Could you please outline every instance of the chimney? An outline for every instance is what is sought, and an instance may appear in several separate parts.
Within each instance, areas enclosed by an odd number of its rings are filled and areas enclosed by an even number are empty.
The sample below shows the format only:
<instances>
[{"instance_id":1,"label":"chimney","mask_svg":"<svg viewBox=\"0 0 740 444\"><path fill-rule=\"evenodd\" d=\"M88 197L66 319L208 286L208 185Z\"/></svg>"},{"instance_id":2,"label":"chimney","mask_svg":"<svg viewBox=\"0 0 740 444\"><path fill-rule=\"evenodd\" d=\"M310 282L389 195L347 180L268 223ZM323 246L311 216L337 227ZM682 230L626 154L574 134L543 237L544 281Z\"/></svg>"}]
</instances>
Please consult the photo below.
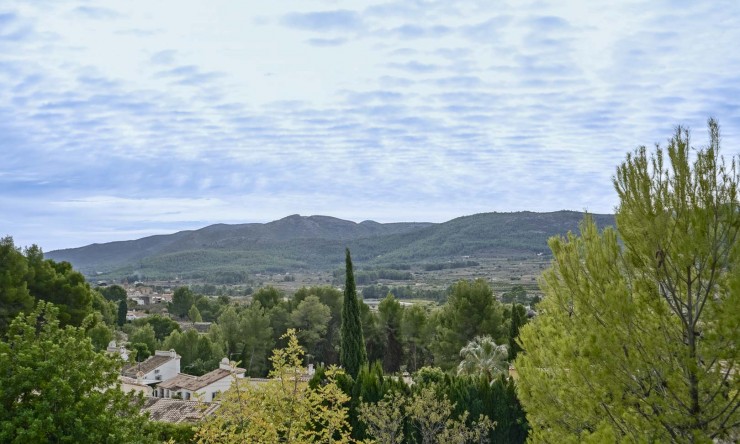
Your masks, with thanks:
<instances>
[{"instance_id":1,"label":"chimney","mask_svg":"<svg viewBox=\"0 0 740 444\"><path fill-rule=\"evenodd\" d=\"M224 357L221 361L219 365L219 368L222 369L229 371L233 370L232 369L232 367L228 359L229 358Z\"/></svg>"}]
</instances>

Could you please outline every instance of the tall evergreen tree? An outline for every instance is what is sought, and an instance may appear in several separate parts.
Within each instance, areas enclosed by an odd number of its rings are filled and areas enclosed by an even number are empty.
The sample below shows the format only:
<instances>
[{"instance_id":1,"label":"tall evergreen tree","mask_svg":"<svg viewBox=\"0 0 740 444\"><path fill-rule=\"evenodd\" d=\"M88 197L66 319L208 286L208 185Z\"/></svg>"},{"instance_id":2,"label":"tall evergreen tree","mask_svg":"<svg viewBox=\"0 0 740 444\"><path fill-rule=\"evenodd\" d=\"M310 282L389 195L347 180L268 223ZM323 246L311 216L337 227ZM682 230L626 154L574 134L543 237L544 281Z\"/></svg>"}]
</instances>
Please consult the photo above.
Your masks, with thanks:
<instances>
[{"instance_id":1,"label":"tall evergreen tree","mask_svg":"<svg viewBox=\"0 0 740 444\"><path fill-rule=\"evenodd\" d=\"M342 310L341 341L340 362L346 372L353 377L356 377L361 366L367 362L367 357L357 297L352 263L349 249L347 247L346 252L346 280L344 292L344 302Z\"/></svg>"},{"instance_id":2,"label":"tall evergreen tree","mask_svg":"<svg viewBox=\"0 0 740 444\"><path fill-rule=\"evenodd\" d=\"M517 336L518 338L520 328L525 324L527 319L525 307L514 302L512 305L510 325L509 336L508 359L509 361L513 361L521 350L521 346L516 342Z\"/></svg>"},{"instance_id":3,"label":"tall evergreen tree","mask_svg":"<svg viewBox=\"0 0 740 444\"><path fill-rule=\"evenodd\" d=\"M127 312L128 310L127 303L126 299L121 299L123 300L119 301L117 316L117 322L118 326L122 326L126 323L127 317Z\"/></svg>"}]
</instances>

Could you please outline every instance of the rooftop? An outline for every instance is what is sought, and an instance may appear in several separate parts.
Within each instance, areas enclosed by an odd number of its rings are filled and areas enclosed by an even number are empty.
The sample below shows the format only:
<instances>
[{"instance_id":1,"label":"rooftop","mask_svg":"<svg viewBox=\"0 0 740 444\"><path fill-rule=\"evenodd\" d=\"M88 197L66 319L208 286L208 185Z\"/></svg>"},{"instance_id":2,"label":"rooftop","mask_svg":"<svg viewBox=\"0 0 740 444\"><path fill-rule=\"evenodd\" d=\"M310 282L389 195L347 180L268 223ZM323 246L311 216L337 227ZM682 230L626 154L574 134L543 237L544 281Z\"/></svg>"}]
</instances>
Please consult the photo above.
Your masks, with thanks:
<instances>
[{"instance_id":1,"label":"rooftop","mask_svg":"<svg viewBox=\"0 0 740 444\"><path fill-rule=\"evenodd\" d=\"M189 401L173 399L149 397L145 399L142 409L143 412L148 412L151 420L172 423L177 423L196 422L207 416L211 415L220 405L217 403L200 403L196 401Z\"/></svg>"},{"instance_id":2,"label":"rooftop","mask_svg":"<svg viewBox=\"0 0 740 444\"><path fill-rule=\"evenodd\" d=\"M175 377L163 382L158 385L158 387L171 390L186 389L192 391L196 391L224 378L232 376L232 371L221 368L218 368L199 377L181 373ZM234 372L237 375L244 373L246 369L236 368Z\"/></svg>"},{"instance_id":3,"label":"rooftop","mask_svg":"<svg viewBox=\"0 0 740 444\"><path fill-rule=\"evenodd\" d=\"M152 356L140 363L134 364L126 364L121 371L122 375L133 378L137 378L137 374L140 372L145 375L157 368L174 359L178 359L181 357L173 351L170 352L157 350L154 356Z\"/></svg>"}]
</instances>

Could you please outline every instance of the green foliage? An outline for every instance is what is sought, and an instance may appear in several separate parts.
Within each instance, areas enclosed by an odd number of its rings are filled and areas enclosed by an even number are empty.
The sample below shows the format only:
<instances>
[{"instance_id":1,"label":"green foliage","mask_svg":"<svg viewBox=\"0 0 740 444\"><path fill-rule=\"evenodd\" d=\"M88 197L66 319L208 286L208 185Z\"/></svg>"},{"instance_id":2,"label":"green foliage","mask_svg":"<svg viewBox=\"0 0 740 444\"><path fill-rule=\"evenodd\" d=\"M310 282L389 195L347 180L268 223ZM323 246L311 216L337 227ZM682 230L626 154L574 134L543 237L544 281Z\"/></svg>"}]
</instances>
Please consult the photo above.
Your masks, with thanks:
<instances>
[{"instance_id":1,"label":"green foliage","mask_svg":"<svg viewBox=\"0 0 740 444\"><path fill-rule=\"evenodd\" d=\"M172 301L169 305L169 312L174 315L184 318L187 315L190 308L195 302L195 296L189 287L180 287L175 290Z\"/></svg>"},{"instance_id":2,"label":"green foliage","mask_svg":"<svg viewBox=\"0 0 740 444\"><path fill-rule=\"evenodd\" d=\"M269 369L269 357L274 344L273 330L270 324L269 312L261 307L259 303L252 303L248 308L241 313L240 326L242 333L241 339L242 343L241 365L246 369L247 375L256 376L265 376Z\"/></svg>"},{"instance_id":3,"label":"green foliage","mask_svg":"<svg viewBox=\"0 0 740 444\"><path fill-rule=\"evenodd\" d=\"M20 313L26 312L33 307L34 300L28 289L26 277L28 273L28 265L25 257L15 246L12 237L0 238L0 339L7 330L12 320Z\"/></svg>"},{"instance_id":4,"label":"green foliage","mask_svg":"<svg viewBox=\"0 0 740 444\"><path fill-rule=\"evenodd\" d=\"M338 353L343 300L343 296L342 292L331 286L316 286L314 287L303 287L296 291L292 300L292 306L295 307L309 295L314 295L319 298L320 302L329 307L331 316L328 322L326 332L323 336L323 340L319 342L317 348L313 354L316 362L322 362L327 365L340 363Z\"/></svg>"},{"instance_id":5,"label":"green foliage","mask_svg":"<svg viewBox=\"0 0 740 444\"><path fill-rule=\"evenodd\" d=\"M191 322L202 322L203 320L199 310L198 309L194 303L189 310L188 313L188 318L189 318Z\"/></svg>"},{"instance_id":6,"label":"green foliage","mask_svg":"<svg viewBox=\"0 0 740 444\"><path fill-rule=\"evenodd\" d=\"M118 306L117 317L117 325L120 327L124 325L126 323L127 319L127 315L128 309L127 302L124 298L119 302Z\"/></svg>"},{"instance_id":7,"label":"green foliage","mask_svg":"<svg viewBox=\"0 0 740 444\"><path fill-rule=\"evenodd\" d=\"M125 289L119 285L111 285L109 286L99 287L98 290L103 296L107 300L114 302L124 300L128 297Z\"/></svg>"},{"instance_id":8,"label":"green foliage","mask_svg":"<svg viewBox=\"0 0 740 444\"><path fill-rule=\"evenodd\" d=\"M27 283L29 291L34 298L54 303L59 307L59 321L62 326L69 325L80 326L84 318L92 312L92 302L93 298L92 291L81 273L73 270L71 264L67 262L56 262L44 259L41 249L34 245L25 251L28 267Z\"/></svg>"},{"instance_id":9,"label":"green foliage","mask_svg":"<svg viewBox=\"0 0 740 444\"><path fill-rule=\"evenodd\" d=\"M416 304L405 309L403 313L403 317L401 329L406 351L407 361L407 366L411 372L415 372L425 365L431 364L432 356L430 349L435 328L434 323L430 321L427 309L420 305Z\"/></svg>"},{"instance_id":10,"label":"green foliage","mask_svg":"<svg viewBox=\"0 0 740 444\"><path fill-rule=\"evenodd\" d=\"M539 315L519 332L524 351L515 361L519 375L519 392L533 428L533 438L540 441L685 442L707 442L737 439L740 387L736 372L739 336L738 317L740 310L740 213L738 205L738 177L734 161L728 167L719 156L719 134L716 122L709 120L710 143L707 148L691 152L688 132L680 127L666 149L650 155L641 147L618 168L615 183L620 200L617 215L617 232L608 228L601 233L589 217L582 223L581 234L550 240L554 262L541 281L545 296L538 306Z\"/></svg>"},{"instance_id":11,"label":"green foliage","mask_svg":"<svg viewBox=\"0 0 740 444\"><path fill-rule=\"evenodd\" d=\"M134 344L136 343L145 344L150 355L154 354L157 347L157 341L153 327L149 324L145 324L138 327L130 334L128 339L130 343Z\"/></svg>"},{"instance_id":12,"label":"green foliage","mask_svg":"<svg viewBox=\"0 0 740 444\"><path fill-rule=\"evenodd\" d=\"M456 269L461 268L476 267L480 265L480 263L475 261L471 261L462 261L448 262L428 264L423 264L423 269L426 271L435 271L447 269Z\"/></svg>"},{"instance_id":13,"label":"green foliage","mask_svg":"<svg viewBox=\"0 0 740 444\"><path fill-rule=\"evenodd\" d=\"M358 302L359 306L362 329L365 342L365 348L368 362L382 361L385 354L385 350L386 346L385 341L386 340L384 331L377 314L371 310L369 306L360 300Z\"/></svg>"},{"instance_id":14,"label":"green foliage","mask_svg":"<svg viewBox=\"0 0 740 444\"><path fill-rule=\"evenodd\" d=\"M219 409L199 425L196 435L199 443L266 443L287 442L300 444L307 443L352 443L345 404L350 398L335 384L335 378L342 375L339 370L332 368L326 371L327 381L319 387L311 388L305 381L306 370L302 367L303 351L293 330L289 330L286 336L288 347L275 350L271 359L274 367L270 374L271 380L257 387L247 380L236 379L231 388L221 395Z\"/></svg>"},{"instance_id":15,"label":"green foliage","mask_svg":"<svg viewBox=\"0 0 740 444\"><path fill-rule=\"evenodd\" d=\"M292 327L296 328L299 340L303 343L307 353L314 357L317 352L318 346L326 333L328 324L331 317L331 311L329 307L322 303L317 296L311 295L300 302L296 308L291 314L291 321Z\"/></svg>"},{"instance_id":16,"label":"green foliage","mask_svg":"<svg viewBox=\"0 0 740 444\"><path fill-rule=\"evenodd\" d=\"M269 309L275 306L280 303L283 299L283 294L279 290L274 287L270 286L266 286L257 290L252 296L252 301L259 302L262 307Z\"/></svg>"},{"instance_id":17,"label":"green foliage","mask_svg":"<svg viewBox=\"0 0 740 444\"><path fill-rule=\"evenodd\" d=\"M503 293L501 297L502 302L507 303L512 303L517 302L521 303L527 301L527 293L522 285L514 285L510 290Z\"/></svg>"},{"instance_id":18,"label":"green foliage","mask_svg":"<svg viewBox=\"0 0 740 444\"><path fill-rule=\"evenodd\" d=\"M461 361L457 369L458 375L481 376L492 382L499 374L507 374L509 366L507 361L508 353L507 345L497 345L493 339L489 336L476 337L460 350Z\"/></svg>"},{"instance_id":19,"label":"green foliage","mask_svg":"<svg viewBox=\"0 0 740 444\"><path fill-rule=\"evenodd\" d=\"M219 346L213 342L209 336L205 335L200 335L196 330L190 329L184 332L174 331L167 337L163 343L163 348L166 350L174 349L181 357L181 367L184 373L192 374L198 376L206 373L218 367L219 362L223 356L223 352Z\"/></svg>"},{"instance_id":20,"label":"green foliage","mask_svg":"<svg viewBox=\"0 0 740 444\"><path fill-rule=\"evenodd\" d=\"M11 324L6 342L0 342L0 403L0 441L10 443L51 442L91 442L124 443L144 441L139 428L144 421L135 398L119 390L117 379L121 364L119 360L95 351L84 329L71 326L61 329L58 317L59 308L48 303L40 302L30 314L18 316Z\"/></svg>"},{"instance_id":21,"label":"green foliage","mask_svg":"<svg viewBox=\"0 0 740 444\"><path fill-rule=\"evenodd\" d=\"M527 316L525 307L516 303L512 305L509 335L508 358L509 361L513 361L522 349L516 339L518 338L520 328L527 322Z\"/></svg>"},{"instance_id":22,"label":"green foliage","mask_svg":"<svg viewBox=\"0 0 740 444\"><path fill-rule=\"evenodd\" d=\"M161 443L167 443L171 442L180 444L191 443L195 443L195 427L189 423L172 423L156 421L145 421L143 425L143 431L146 436L150 437L154 442Z\"/></svg>"},{"instance_id":23,"label":"green foliage","mask_svg":"<svg viewBox=\"0 0 740 444\"><path fill-rule=\"evenodd\" d=\"M132 359L136 362L143 362L152 355L147 344L139 342L129 343L129 349L132 353L130 359Z\"/></svg>"},{"instance_id":24,"label":"green foliage","mask_svg":"<svg viewBox=\"0 0 740 444\"><path fill-rule=\"evenodd\" d=\"M444 369L450 369L457 365L459 361L458 357L460 349L477 336L490 336L501 343L506 337L506 332L502 332L502 307L494 297L491 289L485 280L478 279L472 282L461 281L454 285L448 300L439 313L436 340L433 346L435 363Z\"/></svg>"},{"instance_id":25,"label":"green foliage","mask_svg":"<svg viewBox=\"0 0 740 444\"><path fill-rule=\"evenodd\" d=\"M112 326L116 325L116 316L117 304L111 301L106 300L98 291L92 291L92 311L101 314L101 320L108 325Z\"/></svg>"},{"instance_id":26,"label":"green foliage","mask_svg":"<svg viewBox=\"0 0 740 444\"><path fill-rule=\"evenodd\" d=\"M360 317L359 304L356 292L350 250L346 248L346 279L344 293L344 301L342 310L340 363L349 375L356 377L361 366L367 362L367 355L361 321Z\"/></svg>"},{"instance_id":27,"label":"green foliage","mask_svg":"<svg viewBox=\"0 0 740 444\"><path fill-rule=\"evenodd\" d=\"M389 293L380 303L378 307L378 311L380 328L385 337L385 343L383 361L383 367L385 371L391 373L398 372L404 360L404 352L401 335L401 328L403 316L403 308L393 295Z\"/></svg>"},{"instance_id":28,"label":"green foliage","mask_svg":"<svg viewBox=\"0 0 740 444\"><path fill-rule=\"evenodd\" d=\"M147 325L151 326L154 332L154 336L157 341L162 341L174 331L180 331L181 329L178 323L165 316L155 314L133 321L133 325L137 326L143 326Z\"/></svg>"},{"instance_id":29,"label":"green foliage","mask_svg":"<svg viewBox=\"0 0 740 444\"><path fill-rule=\"evenodd\" d=\"M107 346L114 337L112 329L100 320L101 315L96 314L94 318L96 319L95 325L88 328L86 332L92 343L95 350L98 351L106 350Z\"/></svg>"}]
</instances>

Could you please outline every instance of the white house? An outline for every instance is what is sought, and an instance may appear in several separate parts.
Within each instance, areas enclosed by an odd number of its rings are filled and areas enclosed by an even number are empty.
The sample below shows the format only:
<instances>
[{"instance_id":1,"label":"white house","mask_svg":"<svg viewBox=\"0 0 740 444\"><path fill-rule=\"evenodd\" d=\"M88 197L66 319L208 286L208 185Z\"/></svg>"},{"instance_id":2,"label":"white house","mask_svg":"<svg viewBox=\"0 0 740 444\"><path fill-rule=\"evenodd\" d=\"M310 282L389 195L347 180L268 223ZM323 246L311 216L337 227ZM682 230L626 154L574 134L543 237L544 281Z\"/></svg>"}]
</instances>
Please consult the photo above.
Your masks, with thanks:
<instances>
[{"instance_id":1,"label":"white house","mask_svg":"<svg viewBox=\"0 0 740 444\"><path fill-rule=\"evenodd\" d=\"M173 350L165 351L157 350L154 355L140 363L126 365L122 370L122 375L131 378L136 379L146 384L153 384L176 377L180 371L180 363L181 357Z\"/></svg>"},{"instance_id":2,"label":"white house","mask_svg":"<svg viewBox=\"0 0 740 444\"><path fill-rule=\"evenodd\" d=\"M174 377L159 384L155 390L155 396L162 398L179 398L185 400L195 399L206 402L212 402L218 394L229 389L235 378L244 378L245 369L241 368L232 368L227 358L224 358L219 365L219 368L198 377L181 373Z\"/></svg>"}]
</instances>

